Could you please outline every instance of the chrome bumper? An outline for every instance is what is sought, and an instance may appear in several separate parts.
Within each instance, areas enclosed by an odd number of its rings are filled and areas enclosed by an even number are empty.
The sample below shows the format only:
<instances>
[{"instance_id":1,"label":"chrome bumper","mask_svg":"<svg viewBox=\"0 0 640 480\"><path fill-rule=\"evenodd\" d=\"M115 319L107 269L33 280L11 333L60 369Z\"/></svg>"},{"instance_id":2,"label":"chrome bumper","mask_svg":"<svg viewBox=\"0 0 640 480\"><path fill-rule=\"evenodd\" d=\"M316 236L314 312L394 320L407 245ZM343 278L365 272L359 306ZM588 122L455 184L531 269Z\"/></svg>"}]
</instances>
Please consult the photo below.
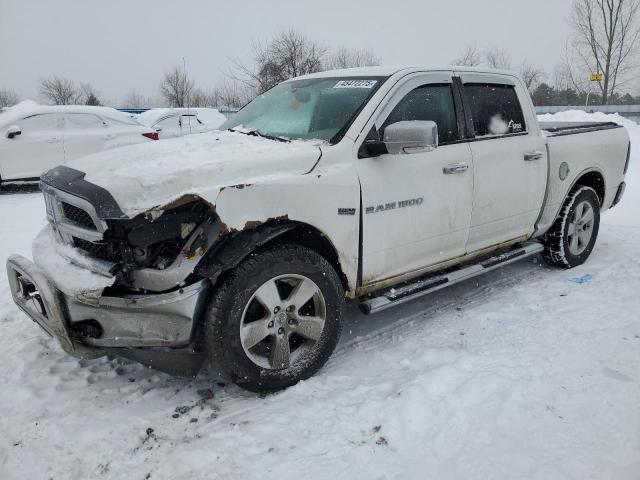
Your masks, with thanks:
<instances>
[{"instance_id":1,"label":"chrome bumper","mask_svg":"<svg viewBox=\"0 0 640 480\"><path fill-rule=\"evenodd\" d=\"M92 303L64 294L56 286L39 267L29 260L19 255L13 255L7 261L7 269L13 300L26 314L49 334L57 339L65 352L79 358L96 358L105 354L102 348L133 347L181 347L190 344L196 326L204 311L209 282L203 281L170 293L151 295L136 295L117 297L101 297ZM100 336L83 337L81 342L74 333L77 324L89 320L100 324Z\"/></svg>"}]
</instances>

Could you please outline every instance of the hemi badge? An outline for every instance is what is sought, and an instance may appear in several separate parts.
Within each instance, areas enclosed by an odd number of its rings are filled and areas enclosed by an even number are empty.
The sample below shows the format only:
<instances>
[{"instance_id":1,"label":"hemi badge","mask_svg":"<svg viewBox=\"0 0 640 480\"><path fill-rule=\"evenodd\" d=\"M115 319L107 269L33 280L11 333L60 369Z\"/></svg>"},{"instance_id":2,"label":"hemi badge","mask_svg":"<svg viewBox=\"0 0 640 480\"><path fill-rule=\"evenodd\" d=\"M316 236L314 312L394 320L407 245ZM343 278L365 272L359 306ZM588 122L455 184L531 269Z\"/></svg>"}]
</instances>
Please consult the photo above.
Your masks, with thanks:
<instances>
[{"instance_id":1,"label":"hemi badge","mask_svg":"<svg viewBox=\"0 0 640 480\"><path fill-rule=\"evenodd\" d=\"M339 208L338 211L338 215L355 215L356 213L356 209L354 208Z\"/></svg>"}]
</instances>

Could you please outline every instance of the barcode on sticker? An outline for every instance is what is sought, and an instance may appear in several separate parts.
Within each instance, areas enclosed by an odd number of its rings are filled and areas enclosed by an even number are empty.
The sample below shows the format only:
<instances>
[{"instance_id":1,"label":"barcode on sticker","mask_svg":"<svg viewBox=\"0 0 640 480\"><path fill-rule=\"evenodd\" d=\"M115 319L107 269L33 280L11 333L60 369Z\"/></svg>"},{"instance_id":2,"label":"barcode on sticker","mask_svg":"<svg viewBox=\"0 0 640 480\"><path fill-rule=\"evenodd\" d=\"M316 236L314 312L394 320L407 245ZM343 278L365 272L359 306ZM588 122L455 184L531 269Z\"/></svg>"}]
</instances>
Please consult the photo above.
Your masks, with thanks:
<instances>
[{"instance_id":1,"label":"barcode on sticker","mask_svg":"<svg viewBox=\"0 0 640 480\"><path fill-rule=\"evenodd\" d=\"M376 85L377 81L375 80L341 80L336 83L333 88L358 88L371 89Z\"/></svg>"}]
</instances>

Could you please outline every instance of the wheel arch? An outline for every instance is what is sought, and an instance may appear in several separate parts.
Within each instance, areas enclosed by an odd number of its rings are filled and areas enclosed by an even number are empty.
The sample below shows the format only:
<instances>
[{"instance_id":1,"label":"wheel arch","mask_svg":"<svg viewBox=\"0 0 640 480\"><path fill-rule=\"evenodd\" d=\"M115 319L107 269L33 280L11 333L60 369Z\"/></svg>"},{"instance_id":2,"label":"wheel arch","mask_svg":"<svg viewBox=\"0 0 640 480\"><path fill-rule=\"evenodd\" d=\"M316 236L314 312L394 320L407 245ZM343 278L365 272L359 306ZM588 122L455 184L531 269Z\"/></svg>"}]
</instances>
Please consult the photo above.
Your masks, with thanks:
<instances>
[{"instance_id":1,"label":"wheel arch","mask_svg":"<svg viewBox=\"0 0 640 480\"><path fill-rule=\"evenodd\" d=\"M592 188L596 193L600 202L601 210L604 205L606 197L606 182L603 173L597 169L593 168L584 171L577 175L576 178L566 194L563 203L576 188L584 186Z\"/></svg>"},{"instance_id":2,"label":"wheel arch","mask_svg":"<svg viewBox=\"0 0 640 480\"><path fill-rule=\"evenodd\" d=\"M230 271L251 254L261 249L280 243L294 243L312 249L325 258L335 270L345 291L350 291L349 282L341 263L337 250L329 238L317 228L303 222L274 219L265 222L253 228L229 234L220 242L212 247L207 253L196 269L197 273L208 278L215 284L225 273Z\"/></svg>"}]
</instances>

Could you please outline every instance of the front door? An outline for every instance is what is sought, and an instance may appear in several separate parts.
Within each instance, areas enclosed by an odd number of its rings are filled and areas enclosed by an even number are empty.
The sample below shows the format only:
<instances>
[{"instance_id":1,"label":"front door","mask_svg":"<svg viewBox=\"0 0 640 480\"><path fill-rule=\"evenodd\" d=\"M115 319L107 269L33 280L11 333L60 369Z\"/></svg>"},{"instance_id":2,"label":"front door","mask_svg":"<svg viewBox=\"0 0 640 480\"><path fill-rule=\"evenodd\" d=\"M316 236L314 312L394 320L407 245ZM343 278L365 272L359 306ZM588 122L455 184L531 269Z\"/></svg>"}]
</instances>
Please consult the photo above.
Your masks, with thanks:
<instances>
[{"instance_id":1,"label":"front door","mask_svg":"<svg viewBox=\"0 0 640 480\"><path fill-rule=\"evenodd\" d=\"M0 155L1 159L0 166L0 174L4 180L32 178L38 177L44 172L64 162L63 149L63 135L60 115L53 113L31 115L15 123L23 132L11 139L5 137L0 140Z\"/></svg>"},{"instance_id":2,"label":"front door","mask_svg":"<svg viewBox=\"0 0 640 480\"><path fill-rule=\"evenodd\" d=\"M398 121L429 120L437 123L440 144L436 149L408 154L385 154L377 157L357 159L357 167L361 185L363 216L362 275L363 285L408 273L463 255L470 225L473 185L472 159L469 147L462 139L458 117L460 108L454 98L450 72L415 75L396 88L395 93L376 121L372 132L383 138L385 127Z\"/></svg>"}]
</instances>

